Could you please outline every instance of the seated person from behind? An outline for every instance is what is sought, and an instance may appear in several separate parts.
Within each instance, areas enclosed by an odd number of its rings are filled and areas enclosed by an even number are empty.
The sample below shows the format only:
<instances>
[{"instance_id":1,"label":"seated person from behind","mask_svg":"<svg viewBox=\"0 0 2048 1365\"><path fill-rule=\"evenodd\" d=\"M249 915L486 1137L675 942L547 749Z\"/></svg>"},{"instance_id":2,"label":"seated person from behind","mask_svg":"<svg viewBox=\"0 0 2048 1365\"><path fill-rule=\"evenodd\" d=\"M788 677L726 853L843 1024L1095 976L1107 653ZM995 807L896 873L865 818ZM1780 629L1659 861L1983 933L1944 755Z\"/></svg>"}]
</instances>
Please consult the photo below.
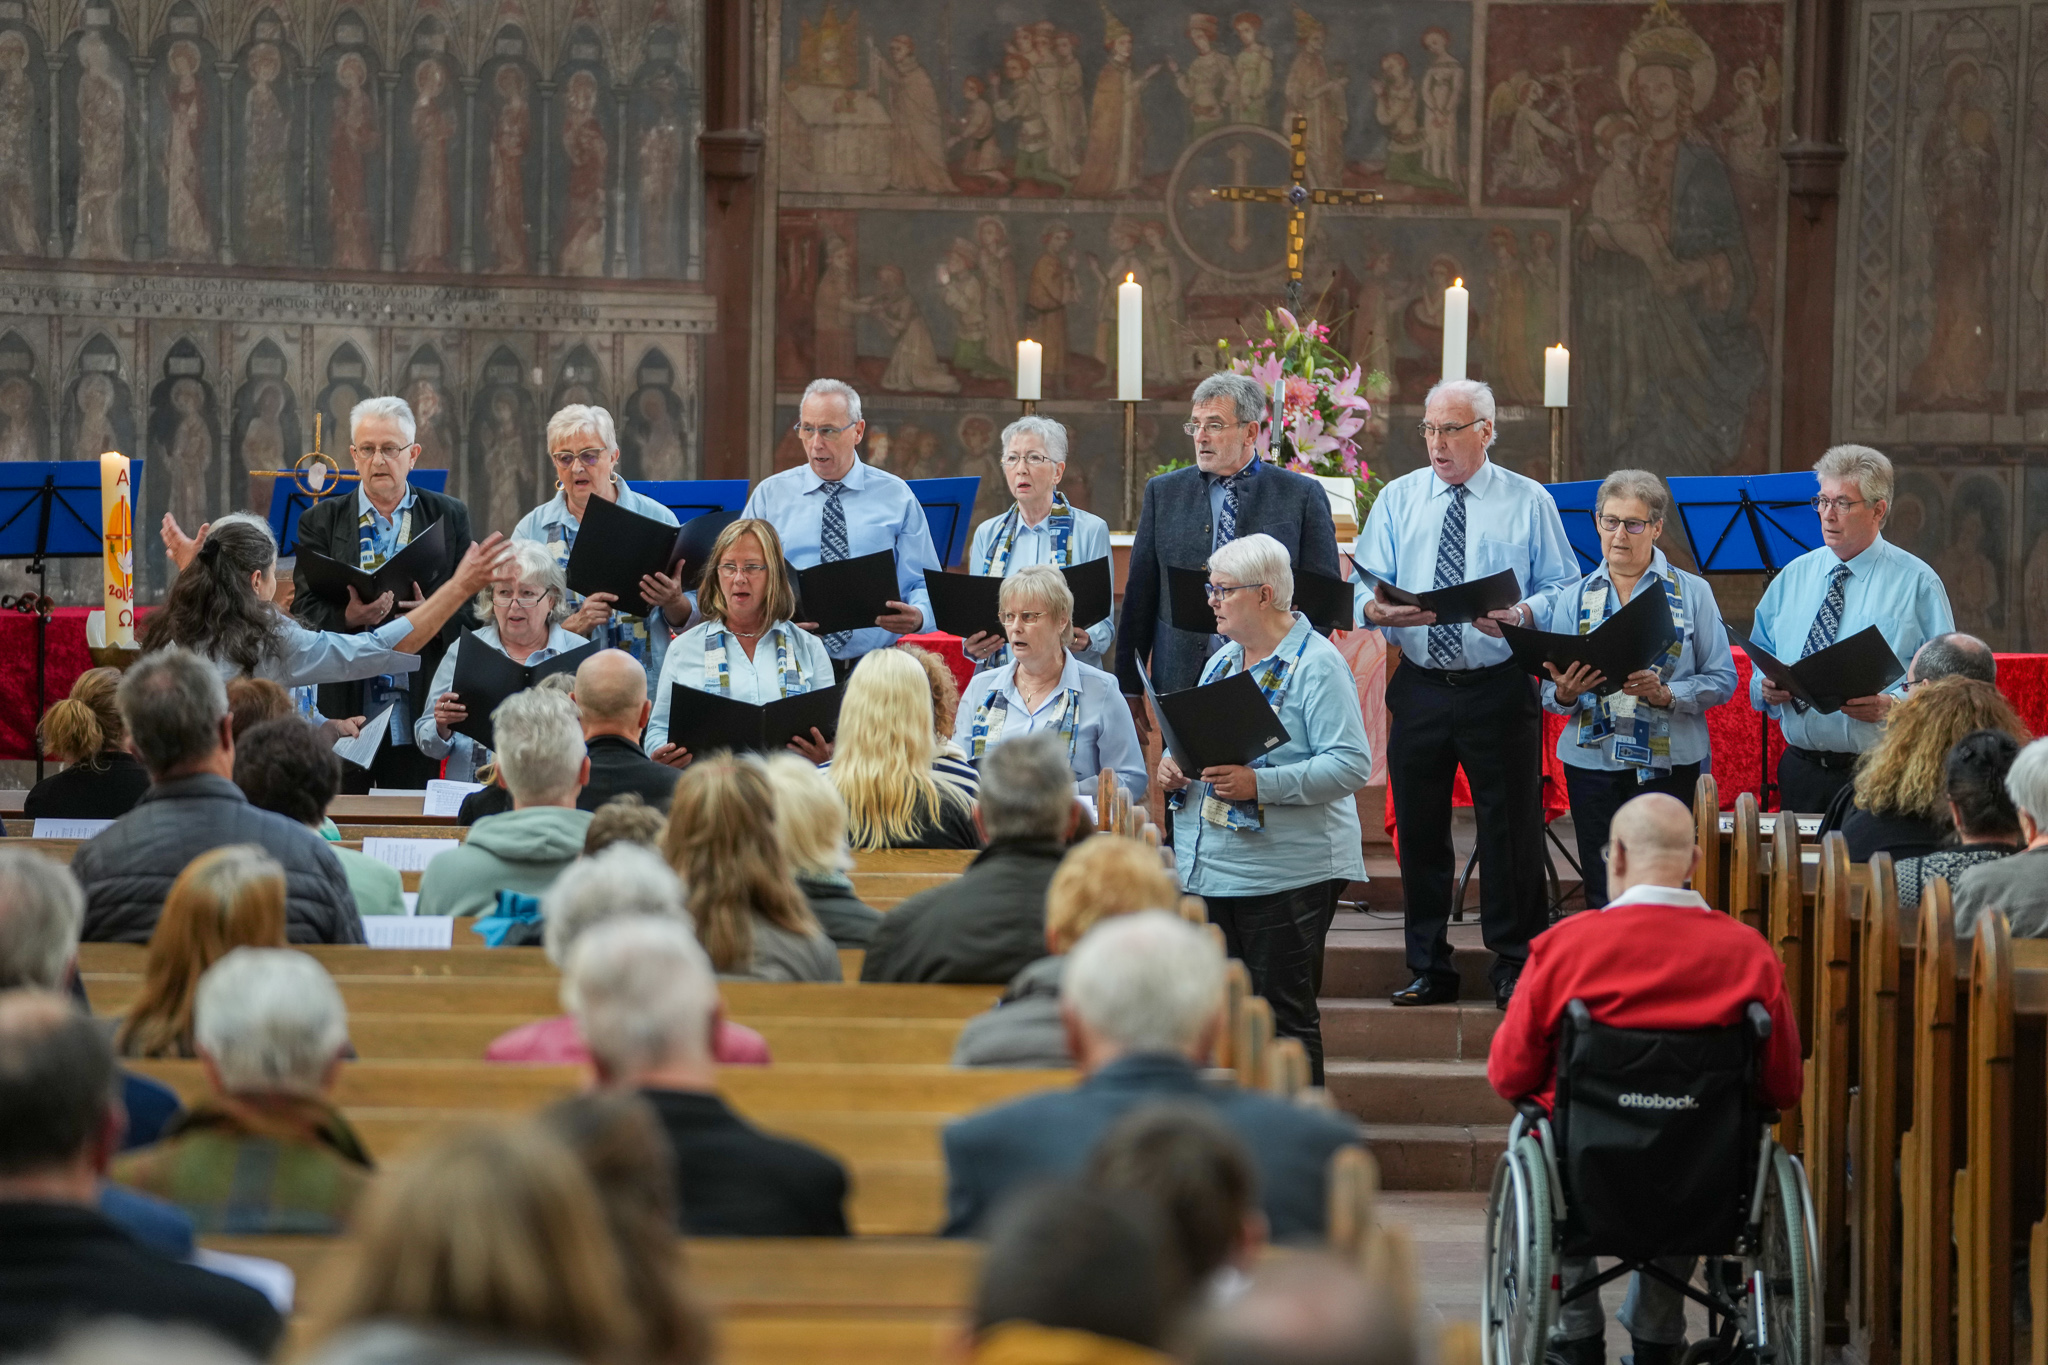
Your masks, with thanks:
<instances>
[{"instance_id":1,"label":"seated person from behind","mask_svg":"<svg viewBox=\"0 0 2048 1365\"><path fill-rule=\"evenodd\" d=\"M1951 676L1964 676L1995 686L1997 671L1996 657L1988 645L1976 637L1959 632L1951 632L1933 637L1921 645L1909 663L1907 675L1909 687Z\"/></svg>"},{"instance_id":2,"label":"seated person from behind","mask_svg":"<svg viewBox=\"0 0 2048 1365\"><path fill-rule=\"evenodd\" d=\"M234 1235L339 1233L370 1176L370 1156L338 1108L328 1101L348 1038L347 1015L338 989L324 967L305 954L284 949L237 948L209 969L199 984L195 1013L197 1050L211 1093L194 1104L157 1144L125 1156L114 1167L112 1179L180 1206L201 1232Z\"/></svg>"},{"instance_id":3,"label":"seated person from behind","mask_svg":"<svg viewBox=\"0 0 2048 1365\"><path fill-rule=\"evenodd\" d=\"M616 844L632 844L658 853L667 818L666 812L646 805L633 795L627 794L605 803L593 811L583 850L584 857L588 858Z\"/></svg>"},{"instance_id":4,"label":"seated person from behind","mask_svg":"<svg viewBox=\"0 0 2048 1365\"><path fill-rule=\"evenodd\" d=\"M678 776L675 768L654 762L642 752L639 741L650 714L646 672L629 652L614 649L601 651L585 660L576 671L571 697L578 709L591 766L590 776L578 800L578 808L591 811L620 795L631 793L650 806L665 810L672 800Z\"/></svg>"},{"instance_id":5,"label":"seated person from behind","mask_svg":"<svg viewBox=\"0 0 2048 1365\"><path fill-rule=\"evenodd\" d=\"M230 952L240 947L285 948L285 880L277 863L256 846L232 845L207 851L193 860L174 884L149 945L142 988L130 1004L114 1040L121 1056L144 1058L195 1058L194 1012L197 988L204 974Z\"/></svg>"},{"instance_id":6,"label":"seated person from behind","mask_svg":"<svg viewBox=\"0 0 2048 1365\"><path fill-rule=\"evenodd\" d=\"M1533 1100L1550 1109L1561 1021L1571 1000L1585 1001L1596 1023L1613 1028L1668 1031L1729 1027L1741 1021L1750 1002L1762 1003L1773 1023L1761 1066L1761 1103L1782 1109L1798 1103L1802 1084L1800 1038L1785 990L1783 968L1761 934L1712 908L1685 885L1699 861L1691 813L1678 799L1653 792L1624 804L1612 820L1607 856L1610 899L1605 908L1568 917L1531 942L1530 956L1491 1047L1488 1075L1495 1091L1510 1101ZM1620 1319L1632 1336L1638 1365L1674 1365L1683 1346L1685 1301L1675 1290L1637 1274ZM1591 1294L1564 1306L1550 1356L1561 1365L1602 1365L1606 1358L1599 1297ZM1567 1288L1593 1271L1591 1258L1566 1258L1561 1265ZM1691 1278L1690 1260L1675 1257L1657 1263L1682 1281Z\"/></svg>"},{"instance_id":7,"label":"seated person from behind","mask_svg":"<svg viewBox=\"0 0 2048 1365\"><path fill-rule=\"evenodd\" d=\"M1135 1196L1151 1204L1169 1233L1165 1244L1166 1294L1176 1316L1240 1293L1264 1246L1267 1229L1258 1205L1254 1160L1241 1139L1209 1110L1195 1105L1159 1104L1132 1110L1104 1136L1089 1162L1088 1181L1098 1189Z\"/></svg>"},{"instance_id":8,"label":"seated person from behind","mask_svg":"<svg viewBox=\"0 0 2048 1365\"><path fill-rule=\"evenodd\" d=\"M234 779L253 805L287 817L320 834L332 828L325 812L341 789L344 765L316 728L294 715L257 724L238 739L234 768ZM331 848L347 877L359 916L405 914L402 876L394 867L335 842Z\"/></svg>"},{"instance_id":9,"label":"seated person from behind","mask_svg":"<svg viewBox=\"0 0 2048 1365\"><path fill-rule=\"evenodd\" d=\"M233 734L238 746L247 732L256 726L295 713L291 697L282 686L267 678L239 676L227 680L226 685Z\"/></svg>"},{"instance_id":10,"label":"seated person from behind","mask_svg":"<svg viewBox=\"0 0 2048 1365\"><path fill-rule=\"evenodd\" d=\"M2013 937L2048 938L2048 737L2028 744L2013 762L2005 783L2017 811L2024 850L2013 856L1967 869L1953 886L1957 939L1973 937L1978 917L1994 909L2004 913Z\"/></svg>"},{"instance_id":11,"label":"seated person from behind","mask_svg":"<svg viewBox=\"0 0 2048 1365\"><path fill-rule=\"evenodd\" d=\"M866 952L860 977L871 982L1005 983L1046 953L1045 893L1085 812L1073 795L1073 779L1064 745L1052 734L1030 734L996 745L983 759L984 780L972 817L988 843L957 879L910 896L881 918Z\"/></svg>"},{"instance_id":12,"label":"seated person from behind","mask_svg":"<svg viewBox=\"0 0 2048 1365\"><path fill-rule=\"evenodd\" d=\"M1274 1239L1285 1242L1321 1238L1327 1226L1327 1165L1336 1148L1359 1141L1358 1125L1351 1118L1304 1108L1271 1095L1207 1082L1200 1075L1225 1020L1225 964L1222 952L1204 931L1164 911L1146 911L1101 923L1078 943L1069 959L1062 984L1062 1008L1071 1052L1084 1078L1077 1088L1027 1096L956 1121L943 1132L948 1176L947 1236L979 1234L990 1214L1009 1194L1037 1180L1082 1172L1100 1137L1131 1109L1156 1101L1208 1104L1244 1141L1257 1161L1262 1206Z\"/></svg>"},{"instance_id":13,"label":"seated person from behind","mask_svg":"<svg viewBox=\"0 0 2048 1365\"><path fill-rule=\"evenodd\" d=\"M421 877L417 915L480 915L492 909L501 890L536 897L546 890L559 872L580 854L591 816L575 804L591 768L575 706L566 696L550 689L532 688L504 700L493 714L493 736L502 777L513 798L513 810L478 820L461 846L436 855Z\"/></svg>"},{"instance_id":14,"label":"seated person from behind","mask_svg":"<svg viewBox=\"0 0 2048 1365\"><path fill-rule=\"evenodd\" d=\"M578 938L570 954L563 987L591 1052L595 1077L605 1088L637 1090L655 1107L674 1150L682 1232L699 1236L845 1236L846 1173L834 1159L806 1144L761 1132L734 1113L717 1093L717 1067L708 1044L723 1010L710 961L685 924L661 917L629 916L599 925Z\"/></svg>"},{"instance_id":15,"label":"seated person from behind","mask_svg":"<svg viewBox=\"0 0 2048 1365\"><path fill-rule=\"evenodd\" d=\"M2017 740L2000 730L1979 730L1964 736L1950 751L1944 763L1943 779L1955 843L1927 854L1896 860L1894 870L1901 910L1917 909L1928 883L1939 877L1947 879L1953 892L1965 870L2021 851L2020 818L2006 787L2007 776L2021 749Z\"/></svg>"},{"instance_id":16,"label":"seated person from behind","mask_svg":"<svg viewBox=\"0 0 2048 1365\"><path fill-rule=\"evenodd\" d=\"M931 684L923 667L901 649L878 648L861 659L845 684L833 757L827 769L847 806L850 843L857 850L916 848L978 849L981 842L971 817L972 793L940 768L941 744L935 729Z\"/></svg>"},{"instance_id":17,"label":"seated person from behind","mask_svg":"<svg viewBox=\"0 0 2048 1365\"><path fill-rule=\"evenodd\" d=\"M848 875L854 864L846 844L846 811L844 801L828 778L810 762L792 753L768 755L764 768L776 802L774 818L798 886L826 934L841 948L866 948L882 916L860 900Z\"/></svg>"},{"instance_id":18,"label":"seated person from behind","mask_svg":"<svg viewBox=\"0 0 2048 1365\"><path fill-rule=\"evenodd\" d=\"M125 731L115 699L121 673L114 668L92 668L79 676L67 697L51 705L38 732L45 752L66 766L38 782L25 797L23 815L28 819L116 819L132 808L149 785L148 773L124 746Z\"/></svg>"}]
</instances>

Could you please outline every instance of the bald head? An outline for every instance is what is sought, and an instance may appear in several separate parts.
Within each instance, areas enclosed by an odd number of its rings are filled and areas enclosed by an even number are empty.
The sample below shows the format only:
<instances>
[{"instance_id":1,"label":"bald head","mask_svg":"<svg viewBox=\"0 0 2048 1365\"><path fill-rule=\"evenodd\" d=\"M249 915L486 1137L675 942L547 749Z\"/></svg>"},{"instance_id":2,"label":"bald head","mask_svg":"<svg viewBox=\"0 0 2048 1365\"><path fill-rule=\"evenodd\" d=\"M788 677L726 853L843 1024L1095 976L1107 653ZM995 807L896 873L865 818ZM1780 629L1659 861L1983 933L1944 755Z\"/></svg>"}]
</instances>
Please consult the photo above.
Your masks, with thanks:
<instances>
[{"instance_id":1,"label":"bald head","mask_svg":"<svg viewBox=\"0 0 2048 1365\"><path fill-rule=\"evenodd\" d=\"M1635 797L1621 807L1610 824L1608 867L1611 900L1619 900L1627 889L1638 884L1681 888L1692 874L1697 855L1692 814L1682 802L1667 794L1653 793Z\"/></svg>"},{"instance_id":2,"label":"bald head","mask_svg":"<svg viewBox=\"0 0 2048 1365\"><path fill-rule=\"evenodd\" d=\"M648 682L645 670L630 654L618 649L606 649L591 656L577 670L572 694L578 707L586 740L601 735L618 735L637 742L651 709L647 700Z\"/></svg>"},{"instance_id":3,"label":"bald head","mask_svg":"<svg viewBox=\"0 0 2048 1365\"><path fill-rule=\"evenodd\" d=\"M1915 685L1950 676L1966 676L1995 686L1997 669L1995 655L1987 643L1973 636L1958 631L1932 637L1919 647L1908 667L1908 681Z\"/></svg>"}]
</instances>

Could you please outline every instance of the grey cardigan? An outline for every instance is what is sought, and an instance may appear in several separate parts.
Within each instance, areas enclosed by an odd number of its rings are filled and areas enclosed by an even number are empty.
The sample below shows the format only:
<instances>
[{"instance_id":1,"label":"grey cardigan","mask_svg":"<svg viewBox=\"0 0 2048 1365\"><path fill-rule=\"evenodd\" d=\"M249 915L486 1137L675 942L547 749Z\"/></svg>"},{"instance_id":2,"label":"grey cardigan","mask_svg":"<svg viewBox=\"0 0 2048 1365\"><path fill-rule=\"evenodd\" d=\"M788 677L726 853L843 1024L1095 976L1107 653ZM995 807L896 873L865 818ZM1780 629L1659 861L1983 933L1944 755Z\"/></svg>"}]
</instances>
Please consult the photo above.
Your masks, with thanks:
<instances>
[{"instance_id":1,"label":"grey cardigan","mask_svg":"<svg viewBox=\"0 0 2048 1365\"><path fill-rule=\"evenodd\" d=\"M782 982L840 982L844 979L836 946L825 934L801 935L785 930L757 915L752 920L753 956L746 969L721 973L725 979Z\"/></svg>"}]
</instances>

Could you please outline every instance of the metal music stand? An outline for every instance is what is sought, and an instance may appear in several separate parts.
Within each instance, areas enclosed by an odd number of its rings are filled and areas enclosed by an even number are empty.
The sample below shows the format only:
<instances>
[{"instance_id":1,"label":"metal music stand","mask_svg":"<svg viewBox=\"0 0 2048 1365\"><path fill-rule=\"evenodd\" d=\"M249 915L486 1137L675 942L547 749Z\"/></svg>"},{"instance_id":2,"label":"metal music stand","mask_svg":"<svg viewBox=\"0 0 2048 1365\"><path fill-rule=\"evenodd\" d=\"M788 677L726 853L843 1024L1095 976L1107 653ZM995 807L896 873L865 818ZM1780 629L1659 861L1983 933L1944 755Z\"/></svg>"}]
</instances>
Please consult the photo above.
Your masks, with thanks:
<instances>
[{"instance_id":1,"label":"metal music stand","mask_svg":"<svg viewBox=\"0 0 2048 1365\"><path fill-rule=\"evenodd\" d=\"M926 513L932 539L942 567L950 568L962 563L971 537L973 508L978 494L980 476L907 480L908 485Z\"/></svg>"},{"instance_id":2,"label":"metal music stand","mask_svg":"<svg viewBox=\"0 0 2048 1365\"><path fill-rule=\"evenodd\" d=\"M716 480L628 480L629 488L660 503L672 512L680 525L709 512L720 511L741 512L749 496L749 481L744 479Z\"/></svg>"},{"instance_id":3,"label":"metal music stand","mask_svg":"<svg viewBox=\"0 0 2048 1365\"><path fill-rule=\"evenodd\" d=\"M96 460L59 462L0 462L0 559L28 561L27 571L38 577L38 596L43 600L37 614L35 712L30 731L33 736L47 707L46 684L49 615L47 585L48 560L55 558L100 559L105 552L101 504L101 463ZM134 504L139 506L143 460L132 459L130 475ZM44 774L44 759L38 742L36 760L38 781Z\"/></svg>"},{"instance_id":4,"label":"metal music stand","mask_svg":"<svg viewBox=\"0 0 2048 1365\"><path fill-rule=\"evenodd\" d=\"M1767 581L1793 560L1823 543L1819 517L1810 502L1820 492L1818 475L1810 471L1764 475L1712 477L1674 477L1667 480L1699 573L1763 573ZM1768 760L1769 713L1760 711L1759 805L1768 809L1773 788Z\"/></svg>"},{"instance_id":5,"label":"metal music stand","mask_svg":"<svg viewBox=\"0 0 2048 1365\"><path fill-rule=\"evenodd\" d=\"M281 558L295 556L298 545L296 531L299 517L316 503L346 494L353 496L359 477L351 472L331 476L326 486L317 493L310 492L302 485L295 470L280 470L273 482L273 493L267 516ZM445 494L449 470L415 468L408 477L409 485Z\"/></svg>"},{"instance_id":6,"label":"metal music stand","mask_svg":"<svg viewBox=\"0 0 2048 1365\"><path fill-rule=\"evenodd\" d=\"M1602 564L1604 552L1595 522L1597 497L1603 479L1544 485L1558 509L1570 544L1578 559L1581 574L1591 573Z\"/></svg>"}]
</instances>

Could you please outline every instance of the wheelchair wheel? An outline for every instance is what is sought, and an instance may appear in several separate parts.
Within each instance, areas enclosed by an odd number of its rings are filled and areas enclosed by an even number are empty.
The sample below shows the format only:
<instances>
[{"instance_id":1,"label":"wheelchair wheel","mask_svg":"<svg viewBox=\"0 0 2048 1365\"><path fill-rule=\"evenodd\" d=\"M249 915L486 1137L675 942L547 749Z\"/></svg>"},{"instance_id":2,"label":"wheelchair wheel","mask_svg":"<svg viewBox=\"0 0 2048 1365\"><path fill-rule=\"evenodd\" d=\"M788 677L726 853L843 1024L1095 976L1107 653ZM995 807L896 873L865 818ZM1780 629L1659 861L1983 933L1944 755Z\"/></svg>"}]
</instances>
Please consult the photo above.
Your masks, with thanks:
<instances>
[{"instance_id":1,"label":"wheelchair wheel","mask_svg":"<svg viewBox=\"0 0 2048 1365\"><path fill-rule=\"evenodd\" d=\"M1488 1260L1482 1287L1482 1365L1541 1365L1547 1346L1556 1295L1553 1286L1555 1255L1547 1165L1537 1138L1525 1136L1503 1154L1496 1168L1487 1212Z\"/></svg>"},{"instance_id":2,"label":"wheelchair wheel","mask_svg":"<svg viewBox=\"0 0 2048 1365\"><path fill-rule=\"evenodd\" d=\"M1762 1216L1762 1239L1756 1265L1763 1278L1764 1302L1751 1310L1760 1314L1774 1365L1819 1365L1821 1343L1814 1215L1808 1183L1801 1162L1773 1143L1771 1178L1767 1181Z\"/></svg>"}]
</instances>

